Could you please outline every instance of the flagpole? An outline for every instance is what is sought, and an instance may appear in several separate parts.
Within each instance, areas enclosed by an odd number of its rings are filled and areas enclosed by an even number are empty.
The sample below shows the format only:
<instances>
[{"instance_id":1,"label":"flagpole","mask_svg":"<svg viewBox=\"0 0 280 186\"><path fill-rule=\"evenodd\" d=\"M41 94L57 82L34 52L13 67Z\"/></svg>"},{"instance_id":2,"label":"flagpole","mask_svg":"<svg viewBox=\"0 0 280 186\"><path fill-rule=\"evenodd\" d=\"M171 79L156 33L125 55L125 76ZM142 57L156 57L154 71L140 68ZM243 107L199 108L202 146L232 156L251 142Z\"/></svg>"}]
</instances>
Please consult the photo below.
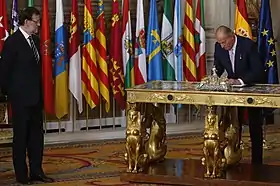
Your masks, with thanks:
<instances>
[{"instance_id":1,"label":"flagpole","mask_svg":"<svg viewBox=\"0 0 280 186\"><path fill-rule=\"evenodd\" d=\"M33 7L34 5L34 0L28 0L28 7Z\"/></svg>"},{"instance_id":2,"label":"flagpole","mask_svg":"<svg viewBox=\"0 0 280 186\"><path fill-rule=\"evenodd\" d=\"M102 130L102 121L101 123L102 117L102 111L103 107L102 106L102 96L100 96L100 102L99 107L100 105L99 110L99 130Z\"/></svg>"},{"instance_id":3,"label":"flagpole","mask_svg":"<svg viewBox=\"0 0 280 186\"><path fill-rule=\"evenodd\" d=\"M58 122L58 126L59 130L58 128L59 131L59 135L61 132L61 120L59 118Z\"/></svg>"},{"instance_id":4,"label":"flagpole","mask_svg":"<svg viewBox=\"0 0 280 186\"><path fill-rule=\"evenodd\" d=\"M179 124L179 104L177 104L177 105L176 109L177 107L176 114L176 123Z\"/></svg>"},{"instance_id":5,"label":"flagpole","mask_svg":"<svg viewBox=\"0 0 280 186\"><path fill-rule=\"evenodd\" d=\"M43 120L45 131L45 135L47 132L47 122L46 119L47 121L46 117L47 119L46 112L44 110L43 115Z\"/></svg>"},{"instance_id":6,"label":"flagpole","mask_svg":"<svg viewBox=\"0 0 280 186\"><path fill-rule=\"evenodd\" d=\"M88 105L87 103L86 110L86 131L88 131L88 122L89 110Z\"/></svg>"},{"instance_id":7,"label":"flagpole","mask_svg":"<svg viewBox=\"0 0 280 186\"><path fill-rule=\"evenodd\" d=\"M72 96L72 132L76 131L75 130L75 126L76 122L75 123L76 119L76 109L77 111L76 106L76 98L75 100L74 96Z\"/></svg>"},{"instance_id":8,"label":"flagpole","mask_svg":"<svg viewBox=\"0 0 280 186\"><path fill-rule=\"evenodd\" d=\"M117 128L115 126L115 99L113 99L113 109L112 107L113 111L113 129Z\"/></svg>"}]
</instances>

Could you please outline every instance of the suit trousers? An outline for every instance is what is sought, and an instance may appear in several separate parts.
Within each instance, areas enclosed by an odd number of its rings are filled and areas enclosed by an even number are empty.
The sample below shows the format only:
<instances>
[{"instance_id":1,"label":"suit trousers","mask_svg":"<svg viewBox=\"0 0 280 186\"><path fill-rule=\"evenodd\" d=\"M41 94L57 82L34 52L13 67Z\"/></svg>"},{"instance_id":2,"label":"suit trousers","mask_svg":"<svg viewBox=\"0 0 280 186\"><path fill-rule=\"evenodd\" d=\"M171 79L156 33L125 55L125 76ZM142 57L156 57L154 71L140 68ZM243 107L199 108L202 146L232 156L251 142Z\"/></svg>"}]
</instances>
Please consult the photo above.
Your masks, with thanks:
<instances>
[{"instance_id":1,"label":"suit trousers","mask_svg":"<svg viewBox=\"0 0 280 186\"><path fill-rule=\"evenodd\" d=\"M248 108L249 129L250 133L251 145L251 163L254 164L259 165L257 164L262 164L263 160L263 130L262 126L263 122L262 109L260 108L256 108L250 107L252 108ZM242 119L240 118L244 116L244 108L240 107L241 108L238 108L239 121L240 125L242 124ZM241 138L242 131L242 127L241 125L240 127L240 136Z\"/></svg>"},{"instance_id":2,"label":"suit trousers","mask_svg":"<svg viewBox=\"0 0 280 186\"><path fill-rule=\"evenodd\" d=\"M13 162L16 178L19 180L26 179L28 171L26 161L26 151L27 149L28 161L29 159L30 174L35 174L36 175L43 173L42 166L43 151L44 141L43 125L42 116L42 110L41 106L37 105L33 106L23 106L16 104L12 104L12 114L13 136Z\"/></svg>"}]
</instances>

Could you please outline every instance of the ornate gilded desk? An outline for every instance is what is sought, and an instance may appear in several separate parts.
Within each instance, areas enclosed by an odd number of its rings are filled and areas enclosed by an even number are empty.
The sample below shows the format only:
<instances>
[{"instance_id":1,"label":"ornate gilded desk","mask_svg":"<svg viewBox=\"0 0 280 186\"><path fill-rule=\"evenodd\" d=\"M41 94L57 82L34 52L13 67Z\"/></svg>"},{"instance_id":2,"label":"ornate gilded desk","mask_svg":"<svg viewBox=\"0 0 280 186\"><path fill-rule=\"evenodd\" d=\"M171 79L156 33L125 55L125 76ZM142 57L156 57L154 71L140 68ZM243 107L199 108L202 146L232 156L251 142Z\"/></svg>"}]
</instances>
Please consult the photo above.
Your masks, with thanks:
<instances>
[{"instance_id":1,"label":"ornate gilded desk","mask_svg":"<svg viewBox=\"0 0 280 186\"><path fill-rule=\"evenodd\" d=\"M165 141L166 137L166 126L162 104L184 104L203 105L207 106L207 112L205 118L205 128L203 136L204 139L203 150L204 155L201 163L205 168L203 178L221 178L228 165L233 165L238 164L242 156L240 145L238 116L237 107L257 107L280 108L280 86L276 85L259 85L240 87L231 87L225 91L209 91L199 89L199 83L189 82L157 81L153 81L127 89L127 110L126 149L125 158L128 163L128 167L127 172L134 172L134 177L146 169L152 164L157 164L163 160L167 149ZM218 119L217 106L222 106L222 117ZM122 178L128 182L126 173Z\"/></svg>"},{"instance_id":2,"label":"ornate gilded desk","mask_svg":"<svg viewBox=\"0 0 280 186\"><path fill-rule=\"evenodd\" d=\"M8 123L8 118L7 101L7 97L2 95L0 91L0 144L3 143L5 143L7 139L11 139L12 137L11 130L8 130L13 127Z\"/></svg>"},{"instance_id":3,"label":"ornate gilded desk","mask_svg":"<svg viewBox=\"0 0 280 186\"><path fill-rule=\"evenodd\" d=\"M237 88L239 87L234 87L227 92L219 91L201 91L197 89L198 83L181 82L165 81L153 81L140 85L136 86L130 89L126 89L127 93L127 103L152 103L185 104L191 104L206 105L210 106L214 105L219 106L236 106L257 107L280 108L280 86L274 85L259 85Z\"/></svg>"},{"instance_id":4,"label":"ornate gilded desk","mask_svg":"<svg viewBox=\"0 0 280 186\"><path fill-rule=\"evenodd\" d=\"M5 125L4 126L8 123L7 103L7 97L1 94L1 89L0 91L0 128L2 128L1 126Z\"/></svg>"}]
</instances>

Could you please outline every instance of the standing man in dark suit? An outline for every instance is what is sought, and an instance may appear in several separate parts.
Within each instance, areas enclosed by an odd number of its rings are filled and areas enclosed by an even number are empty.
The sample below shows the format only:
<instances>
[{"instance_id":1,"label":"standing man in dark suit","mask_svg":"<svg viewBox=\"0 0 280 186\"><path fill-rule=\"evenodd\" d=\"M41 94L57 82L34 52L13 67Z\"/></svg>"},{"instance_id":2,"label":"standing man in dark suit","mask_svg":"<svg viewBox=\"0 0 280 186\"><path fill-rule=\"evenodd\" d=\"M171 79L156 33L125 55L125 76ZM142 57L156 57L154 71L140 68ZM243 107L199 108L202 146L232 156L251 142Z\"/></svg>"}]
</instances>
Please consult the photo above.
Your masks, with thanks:
<instances>
[{"instance_id":1,"label":"standing man in dark suit","mask_svg":"<svg viewBox=\"0 0 280 186\"><path fill-rule=\"evenodd\" d=\"M220 26L216 31L216 36L217 42L215 45L214 62L215 68L216 66L218 76L220 76L226 71L228 75L229 83L233 85L250 85L258 83L264 83L265 79L265 74L264 67L257 49L257 45L251 40L247 38L235 35L233 31L229 28L225 26ZM263 148L263 136L262 125L263 121L262 116L262 108L248 108L249 124L250 135L252 146L252 164L262 164ZM243 114L243 109L239 107L239 116Z\"/></svg>"},{"instance_id":2,"label":"standing man in dark suit","mask_svg":"<svg viewBox=\"0 0 280 186\"><path fill-rule=\"evenodd\" d=\"M38 31L40 24L40 13L35 7L28 7L20 12L19 17L19 29L13 34L6 39L1 55L0 72L0 80L2 88L4 89L8 96L8 101L11 103L12 109L13 141L13 161L15 173L17 181L23 184L28 184L31 179L31 181L53 182L53 180L45 175L42 168L43 149L44 143L42 113L43 108L41 60L40 61L39 46L39 38L35 35ZM26 162L26 149L28 154L30 173L30 180L28 178L28 170Z\"/></svg>"}]
</instances>

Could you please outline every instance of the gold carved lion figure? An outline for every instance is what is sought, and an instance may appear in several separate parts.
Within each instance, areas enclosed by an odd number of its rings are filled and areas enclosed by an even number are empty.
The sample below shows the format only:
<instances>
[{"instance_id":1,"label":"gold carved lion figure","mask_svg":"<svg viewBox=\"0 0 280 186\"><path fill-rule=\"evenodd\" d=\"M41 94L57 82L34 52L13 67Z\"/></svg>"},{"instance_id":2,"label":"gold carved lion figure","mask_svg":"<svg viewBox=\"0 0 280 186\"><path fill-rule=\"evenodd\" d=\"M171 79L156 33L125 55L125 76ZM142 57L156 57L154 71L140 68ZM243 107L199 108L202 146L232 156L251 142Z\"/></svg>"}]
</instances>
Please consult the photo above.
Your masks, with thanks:
<instances>
[{"instance_id":1,"label":"gold carved lion figure","mask_svg":"<svg viewBox=\"0 0 280 186\"><path fill-rule=\"evenodd\" d=\"M202 159L202 163L206 166L206 170L205 177L211 177L213 178L222 176L221 175L221 170L225 165L225 159L222 157L219 138L219 126L218 115L216 115L214 107L209 107L208 109L208 113L206 117L205 125L204 140L203 148L204 158Z\"/></svg>"},{"instance_id":2,"label":"gold carved lion figure","mask_svg":"<svg viewBox=\"0 0 280 186\"><path fill-rule=\"evenodd\" d=\"M143 141L142 139L145 132L141 122L141 113L138 111L136 111L136 104L132 104L127 113L127 119L126 140L126 146L125 144L126 151L125 158L128 162L128 172L132 172L136 173L137 172L140 165L139 164L139 158L143 150Z\"/></svg>"},{"instance_id":3,"label":"gold carved lion figure","mask_svg":"<svg viewBox=\"0 0 280 186\"><path fill-rule=\"evenodd\" d=\"M225 133L226 145L225 149L224 150L224 155L226 160L226 164L229 165L234 165L239 163L242 157L242 149L239 148L239 135L236 128L231 124L227 129Z\"/></svg>"},{"instance_id":4,"label":"gold carved lion figure","mask_svg":"<svg viewBox=\"0 0 280 186\"><path fill-rule=\"evenodd\" d=\"M145 152L148 156L148 159L149 163L161 161L163 160L165 155L167 151L167 146L165 142L166 138L166 122L163 113L157 105L152 105L151 103L151 114L149 114L149 117L153 117L148 119L148 121L152 123L146 123L146 125L150 127L149 139L146 141L145 146Z\"/></svg>"}]
</instances>

